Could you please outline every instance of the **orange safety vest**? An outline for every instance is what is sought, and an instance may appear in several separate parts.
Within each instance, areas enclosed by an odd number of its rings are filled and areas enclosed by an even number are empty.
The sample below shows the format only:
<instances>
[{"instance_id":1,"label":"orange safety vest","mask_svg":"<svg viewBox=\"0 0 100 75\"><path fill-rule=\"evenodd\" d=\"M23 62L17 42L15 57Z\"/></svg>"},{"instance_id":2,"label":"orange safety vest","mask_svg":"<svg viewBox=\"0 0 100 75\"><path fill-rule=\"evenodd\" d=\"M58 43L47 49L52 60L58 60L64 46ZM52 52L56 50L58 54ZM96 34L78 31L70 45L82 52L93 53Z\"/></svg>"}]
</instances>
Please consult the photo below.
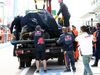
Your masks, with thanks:
<instances>
[{"instance_id":1,"label":"orange safety vest","mask_svg":"<svg viewBox=\"0 0 100 75\"><path fill-rule=\"evenodd\" d=\"M78 32L75 28L73 31L75 35L78 35Z\"/></svg>"},{"instance_id":2,"label":"orange safety vest","mask_svg":"<svg viewBox=\"0 0 100 75\"><path fill-rule=\"evenodd\" d=\"M1 37L1 32L2 32L0 29L0 35Z\"/></svg>"},{"instance_id":3,"label":"orange safety vest","mask_svg":"<svg viewBox=\"0 0 100 75\"><path fill-rule=\"evenodd\" d=\"M7 30L8 34L10 34L10 30L8 28Z\"/></svg>"},{"instance_id":4,"label":"orange safety vest","mask_svg":"<svg viewBox=\"0 0 100 75\"><path fill-rule=\"evenodd\" d=\"M0 24L2 21L0 17L0 19Z\"/></svg>"},{"instance_id":5,"label":"orange safety vest","mask_svg":"<svg viewBox=\"0 0 100 75\"><path fill-rule=\"evenodd\" d=\"M11 35L9 27L7 30L8 40L11 40Z\"/></svg>"},{"instance_id":6,"label":"orange safety vest","mask_svg":"<svg viewBox=\"0 0 100 75\"><path fill-rule=\"evenodd\" d=\"M1 30L1 36L3 34L3 30Z\"/></svg>"},{"instance_id":7,"label":"orange safety vest","mask_svg":"<svg viewBox=\"0 0 100 75\"><path fill-rule=\"evenodd\" d=\"M4 27L3 29L3 33L5 31Z\"/></svg>"},{"instance_id":8,"label":"orange safety vest","mask_svg":"<svg viewBox=\"0 0 100 75\"><path fill-rule=\"evenodd\" d=\"M3 32L5 31L2 30L1 32L2 42L4 42L4 36Z\"/></svg>"},{"instance_id":9,"label":"orange safety vest","mask_svg":"<svg viewBox=\"0 0 100 75\"><path fill-rule=\"evenodd\" d=\"M96 34L96 30L93 34L93 36L94 38ZM94 44L94 47L96 51L96 44Z\"/></svg>"},{"instance_id":10,"label":"orange safety vest","mask_svg":"<svg viewBox=\"0 0 100 75\"><path fill-rule=\"evenodd\" d=\"M2 36L4 31L5 31L4 27L2 31L1 29L1 34Z\"/></svg>"},{"instance_id":11,"label":"orange safety vest","mask_svg":"<svg viewBox=\"0 0 100 75\"><path fill-rule=\"evenodd\" d=\"M76 53L78 59L79 57L79 53L78 48L77 49L76 47ZM73 31L75 35L78 35L78 32L75 28ZM74 53L74 57L76 60L75 51ZM78 47L78 40L77 42L77 47Z\"/></svg>"},{"instance_id":12,"label":"orange safety vest","mask_svg":"<svg viewBox=\"0 0 100 75\"><path fill-rule=\"evenodd\" d=\"M94 38L96 34L96 30L93 34L93 36Z\"/></svg>"}]
</instances>

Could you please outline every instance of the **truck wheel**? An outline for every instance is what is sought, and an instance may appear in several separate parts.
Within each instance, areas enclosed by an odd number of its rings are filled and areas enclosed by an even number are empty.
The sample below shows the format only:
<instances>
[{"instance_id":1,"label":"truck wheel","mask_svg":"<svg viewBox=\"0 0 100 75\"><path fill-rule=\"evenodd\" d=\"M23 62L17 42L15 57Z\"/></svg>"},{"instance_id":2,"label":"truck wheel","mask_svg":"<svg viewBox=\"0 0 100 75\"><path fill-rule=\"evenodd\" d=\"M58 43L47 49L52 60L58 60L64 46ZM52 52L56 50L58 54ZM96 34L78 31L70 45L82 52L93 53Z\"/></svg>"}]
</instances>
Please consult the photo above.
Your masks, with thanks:
<instances>
[{"instance_id":1,"label":"truck wheel","mask_svg":"<svg viewBox=\"0 0 100 75\"><path fill-rule=\"evenodd\" d=\"M49 33L46 32L42 35L44 35L44 39L50 39L50 37Z\"/></svg>"},{"instance_id":2,"label":"truck wheel","mask_svg":"<svg viewBox=\"0 0 100 75\"><path fill-rule=\"evenodd\" d=\"M30 67L31 65L31 61L27 62L26 63L26 67Z\"/></svg>"},{"instance_id":3,"label":"truck wheel","mask_svg":"<svg viewBox=\"0 0 100 75\"><path fill-rule=\"evenodd\" d=\"M32 59L27 57L28 59L26 62L26 67L30 67L31 65L31 63Z\"/></svg>"},{"instance_id":4,"label":"truck wheel","mask_svg":"<svg viewBox=\"0 0 100 75\"><path fill-rule=\"evenodd\" d=\"M58 58L58 65L63 65L64 64L63 59L63 57L59 55Z\"/></svg>"},{"instance_id":5,"label":"truck wheel","mask_svg":"<svg viewBox=\"0 0 100 75\"><path fill-rule=\"evenodd\" d=\"M19 70L20 69L25 67L25 62L20 62Z\"/></svg>"}]
</instances>

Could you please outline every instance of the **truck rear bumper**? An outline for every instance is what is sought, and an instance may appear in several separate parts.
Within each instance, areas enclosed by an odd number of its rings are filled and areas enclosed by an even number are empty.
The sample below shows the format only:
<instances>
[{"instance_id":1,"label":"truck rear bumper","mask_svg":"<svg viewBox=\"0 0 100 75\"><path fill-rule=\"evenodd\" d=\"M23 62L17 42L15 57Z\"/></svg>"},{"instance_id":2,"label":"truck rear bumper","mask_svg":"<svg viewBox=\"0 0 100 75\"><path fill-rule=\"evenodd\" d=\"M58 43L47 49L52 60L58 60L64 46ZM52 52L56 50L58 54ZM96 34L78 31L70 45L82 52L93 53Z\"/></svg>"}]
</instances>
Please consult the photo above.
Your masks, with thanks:
<instances>
[{"instance_id":1,"label":"truck rear bumper","mask_svg":"<svg viewBox=\"0 0 100 75\"><path fill-rule=\"evenodd\" d=\"M22 40L14 41L16 40L11 40L11 44L13 45L18 44L34 44L34 40ZM57 41L57 38L53 39L44 39L44 42L47 43L53 43Z\"/></svg>"},{"instance_id":2,"label":"truck rear bumper","mask_svg":"<svg viewBox=\"0 0 100 75\"><path fill-rule=\"evenodd\" d=\"M17 49L14 51L18 54L27 54L34 55L35 54L35 50L33 49ZM63 51L64 50L60 48L62 47L56 47L54 48L50 48L45 50L45 52L50 54L51 52L51 54L54 53L62 53Z\"/></svg>"}]
</instances>

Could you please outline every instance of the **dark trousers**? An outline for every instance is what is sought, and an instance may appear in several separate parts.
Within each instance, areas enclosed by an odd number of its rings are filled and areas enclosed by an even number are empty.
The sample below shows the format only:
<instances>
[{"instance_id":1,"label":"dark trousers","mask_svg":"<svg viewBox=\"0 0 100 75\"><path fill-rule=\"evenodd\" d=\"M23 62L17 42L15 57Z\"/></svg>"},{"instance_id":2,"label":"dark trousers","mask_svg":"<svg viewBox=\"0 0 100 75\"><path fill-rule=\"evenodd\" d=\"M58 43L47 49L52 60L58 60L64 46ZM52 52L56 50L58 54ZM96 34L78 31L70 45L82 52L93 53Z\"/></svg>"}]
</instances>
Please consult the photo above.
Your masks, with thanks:
<instances>
[{"instance_id":1,"label":"dark trousers","mask_svg":"<svg viewBox=\"0 0 100 75\"><path fill-rule=\"evenodd\" d=\"M98 67L99 55L98 56L97 51L95 55L95 60L94 65L97 65Z\"/></svg>"},{"instance_id":2,"label":"dark trousers","mask_svg":"<svg viewBox=\"0 0 100 75\"><path fill-rule=\"evenodd\" d=\"M15 51L15 50L17 46L18 45L14 45L13 56L16 56Z\"/></svg>"},{"instance_id":3,"label":"dark trousers","mask_svg":"<svg viewBox=\"0 0 100 75\"><path fill-rule=\"evenodd\" d=\"M16 29L16 37L15 35L17 41L18 39L19 41L19 31L20 30Z\"/></svg>"},{"instance_id":4,"label":"dark trousers","mask_svg":"<svg viewBox=\"0 0 100 75\"><path fill-rule=\"evenodd\" d=\"M96 52L94 45L93 48L93 55L91 56L95 56L95 50Z\"/></svg>"},{"instance_id":5,"label":"dark trousers","mask_svg":"<svg viewBox=\"0 0 100 75\"><path fill-rule=\"evenodd\" d=\"M1 36L0 35L0 40L2 40Z\"/></svg>"},{"instance_id":6,"label":"dark trousers","mask_svg":"<svg viewBox=\"0 0 100 75\"><path fill-rule=\"evenodd\" d=\"M66 27L70 26L70 21L69 23L70 17L64 17L64 26Z\"/></svg>"},{"instance_id":7,"label":"dark trousers","mask_svg":"<svg viewBox=\"0 0 100 75\"><path fill-rule=\"evenodd\" d=\"M66 68L68 70L70 70L70 62L71 60L71 65L73 70L77 69L75 67L75 63L74 58L73 51L64 51L64 55ZM70 61L69 62L69 60L70 60Z\"/></svg>"}]
</instances>

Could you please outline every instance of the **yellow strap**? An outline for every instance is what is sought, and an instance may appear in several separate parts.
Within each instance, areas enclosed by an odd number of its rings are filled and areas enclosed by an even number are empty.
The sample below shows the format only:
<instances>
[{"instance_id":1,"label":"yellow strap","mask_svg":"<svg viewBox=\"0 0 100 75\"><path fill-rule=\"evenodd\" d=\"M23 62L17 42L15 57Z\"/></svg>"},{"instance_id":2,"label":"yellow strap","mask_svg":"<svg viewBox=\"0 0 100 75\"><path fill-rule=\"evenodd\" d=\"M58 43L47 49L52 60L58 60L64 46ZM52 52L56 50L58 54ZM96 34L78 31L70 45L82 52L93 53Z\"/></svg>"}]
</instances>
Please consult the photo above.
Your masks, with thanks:
<instances>
[{"instance_id":1,"label":"yellow strap","mask_svg":"<svg viewBox=\"0 0 100 75\"><path fill-rule=\"evenodd\" d=\"M66 60L67 61L65 58L65 63L67 68L69 69L67 65L67 64Z\"/></svg>"},{"instance_id":2,"label":"yellow strap","mask_svg":"<svg viewBox=\"0 0 100 75\"><path fill-rule=\"evenodd\" d=\"M45 1L44 4L45 6Z\"/></svg>"},{"instance_id":3,"label":"yellow strap","mask_svg":"<svg viewBox=\"0 0 100 75\"><path fill-rule=\"evenodd\" d=\"M60 20L60 23L64 22L63 21L63 15Z\"/></svg>"},{"instance_id":4,"label":"yellow strap","mask_svg":"<svg viewBox=\"0 0 100 75\"><path fill-rule=\"evenodd\" d=\"M37 3L34 4L37 5Z\"/></svg>"},{"instance_id":5,"label":"yellow strap","mask_svg":"<svg viewBox=\"0 0 100 75\"><path fill-rule=\"evenodd\" d=\"M60 16L56 15L55 18L56 19Z\"/></svg>"},{"instance_id":6,"label":"yellow strap","mask_svg":"<svg viewBox=\"0 0 100 75\"><path fill-rule=\"evenodd\" d=\"M23 33L25 34L21 35L20 39L21 38L26 34L29 34L29 31L28 33Z\"/></svg>"},{"instance_id":7,"label":"yellow strap","mask_svg":"<svg viewBox=\"0 0 100 75\"><path fill-rule=\"evenodd\" d=\"M44 1L42 0L35 0L38 1Z\"/></svg>"},{"instance_id":8,"label":"yellow strap","mask_svg":"<svg viewBox=\"0 0 100 75\"><path fill-rule=\"evenodd\" d=\"M67 61L65 53L66 55L67 51L64 51L64 54L65 64L67 68L68 69L69 69L67 65Z\"/></svg>"},{"instance_id":9,"label":"yellow strap","mask_svg":"<svg viewBox=\"0 0 100 75\"><path fill-rule=\"evenodd\" d=\"M38 9L35 10L38 11Z\"/></svg>"},{"instance_id":10,"label":"yellow strap","mask_svg":"<svg viewBox=\"0 0 100 75\"><path fill-rule=\"evenodd\" d=\"M60 20L61 22L63 19L63 15Z\"/></svg>"}]
</instances>

